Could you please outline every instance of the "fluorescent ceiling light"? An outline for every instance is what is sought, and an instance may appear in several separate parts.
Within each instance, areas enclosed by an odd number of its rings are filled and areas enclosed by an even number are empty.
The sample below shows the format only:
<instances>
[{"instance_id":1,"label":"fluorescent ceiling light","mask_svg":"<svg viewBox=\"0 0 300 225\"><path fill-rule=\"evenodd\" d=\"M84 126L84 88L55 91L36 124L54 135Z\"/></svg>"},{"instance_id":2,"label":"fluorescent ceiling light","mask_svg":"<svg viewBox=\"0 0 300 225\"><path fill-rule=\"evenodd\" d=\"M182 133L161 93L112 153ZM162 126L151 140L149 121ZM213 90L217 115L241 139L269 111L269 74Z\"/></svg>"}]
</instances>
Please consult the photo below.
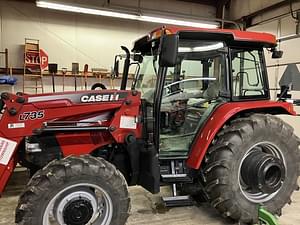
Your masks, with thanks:
<instances>
[{"instance_id":1,"label":"fluorescent ceiling light","mask_svg":"<svg viewBox=\"0 0 300 225\"><path fill-rule=\"evenodd\" d=\"M131 19L135 20L139 17L136 15L116 12L103 10L74 6L63 4L49 2L41 1L36 1L36 5L39 7L45 8L58 10L63 11L74 12L78 13L96 15L103 16L120 18L127 19Z\"/></svg>"},{"instance_id":2,"label":"fluorescent ceiling light","mask_svg":"<svg viewBox=\"0 0 300 225\"><path fill-rule=\"evenodd\" d=\"M217 26L216 24L197 22L182 20L176 19L162 18L154 16L138 15L118 12L99 9L95 9L76 6L64 4L45 1L36 1L36 5L39 7L58 10L72 12L102 16L119 18L147 22L166 24L194 27L207 28L216 28Z\"/></svg>"},{"instance_id":3,"label":"fluorescent ceiling light","mask_svg":"<svg viewBox=\"0 0 300 225\"><path fill-rule=\"evenodd\" d=\"M191 47L179 47L178 51L182 53L189 52L196 52L209 51L218 49L224 47L224 46L223 42L218 42L218 43L210 45L205 46Z\"/></svg>"},{"instance_id":4,"label":"fluorescent ceiling light","mask_svg":"<svg viewBox=\"0 0 300 225\"><path fill-rule=\"evenodd\" d=\"M217 49L222 48L224 47L224 43L222 42L218 42L218 43L210 45L204 46L195 47L194 46L193 51L208 51Z\"/></svg>"},{"instance_id":5,"label":"fluorescent ceiling light","mask_svg":"<svg viewBox=\"0 0 300 225\"><path fill-rule=\"evenodd\" d=\"M138 20L148 22L158 23L175 25L182 26L192 27L207 28L215 28L218 26L214 24L209 24L205 23L188 21L176 19L172 19L156 17L152 16L144 16L142 14Z\"/></svg>"}]
</instances>

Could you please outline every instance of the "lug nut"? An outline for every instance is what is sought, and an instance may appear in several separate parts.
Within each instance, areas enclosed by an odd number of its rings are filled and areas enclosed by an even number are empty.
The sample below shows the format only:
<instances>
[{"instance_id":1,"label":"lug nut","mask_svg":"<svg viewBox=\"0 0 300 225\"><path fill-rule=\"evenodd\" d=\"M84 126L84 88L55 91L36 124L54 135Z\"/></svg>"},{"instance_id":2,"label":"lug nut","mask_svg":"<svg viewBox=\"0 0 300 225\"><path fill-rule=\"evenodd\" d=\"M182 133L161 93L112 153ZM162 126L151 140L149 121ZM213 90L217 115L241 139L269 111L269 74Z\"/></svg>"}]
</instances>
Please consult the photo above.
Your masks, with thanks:
<instances>
[{"instance_id":1,"label":"lug nut","mask_svg":"<svg viewBox=\"0 0 300 225\"><path fill-rule=\"evenodd\" d=\"M112 132L116 130L116 127L112 126L110 128L109 126L109 131Z\"/></svg>"},{"instance_id":2,"label":"lug nut","mask_svg":"<svg viewBox=\"0 0 300 225\"><path fill-rule=\"evenodd\" d=\"M21 97L18 97L16 100L17 103L23 104L25 102L25 98Z\"/></svg>"},{"instance_id":3,"label":"lug nut","mask_svg":"<svg viewBox=\"0 0 300 225\"><path fill-rule=\"evenodd\" d=\"M17 110L14 108L10 108L8 111L11 116L15 116L17 114Z\"/></svg>"},{"instance_id":4,"label":"lug nut","mask_svg":"<svg viewBox=\"0 0 300 225\"><path fill-rule=\"evenodd\" d=\"M132 90L132 96L136 96L138 93L136 90Z\"/></svg>"}]
</instances>

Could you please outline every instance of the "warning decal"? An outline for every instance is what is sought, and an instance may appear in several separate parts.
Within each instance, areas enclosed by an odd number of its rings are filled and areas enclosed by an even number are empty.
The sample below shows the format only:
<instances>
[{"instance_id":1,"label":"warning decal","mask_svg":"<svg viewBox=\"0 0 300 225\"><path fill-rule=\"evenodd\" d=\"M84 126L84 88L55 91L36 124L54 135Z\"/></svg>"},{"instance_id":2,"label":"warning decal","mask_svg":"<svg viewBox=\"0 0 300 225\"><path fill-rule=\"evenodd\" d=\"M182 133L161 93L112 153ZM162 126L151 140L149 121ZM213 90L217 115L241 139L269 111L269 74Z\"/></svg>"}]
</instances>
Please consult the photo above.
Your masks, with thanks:
<instances>
[{"instance_id":1,"label":"warning decal","mask_svg":"<svg viewBox=\"0 0 300 225\"><path fill-rule=\"evenodd\" d=\"M120 123L120 128L131 129L135 129L137 128L136 117L128 116L121 116Z\"/></svg>"},{"instance_id":2,"label":"warning decal","mask_svg":"<svg viewBox=\"0 0 300 225\"><path fill-rule=\"evenodd\" d=\"M15 148L17 144L18 143L4 138L2 138L0 136L0 164L5 165L7 165L11 157L14 152Z\"/></svg>"}]
</instances>

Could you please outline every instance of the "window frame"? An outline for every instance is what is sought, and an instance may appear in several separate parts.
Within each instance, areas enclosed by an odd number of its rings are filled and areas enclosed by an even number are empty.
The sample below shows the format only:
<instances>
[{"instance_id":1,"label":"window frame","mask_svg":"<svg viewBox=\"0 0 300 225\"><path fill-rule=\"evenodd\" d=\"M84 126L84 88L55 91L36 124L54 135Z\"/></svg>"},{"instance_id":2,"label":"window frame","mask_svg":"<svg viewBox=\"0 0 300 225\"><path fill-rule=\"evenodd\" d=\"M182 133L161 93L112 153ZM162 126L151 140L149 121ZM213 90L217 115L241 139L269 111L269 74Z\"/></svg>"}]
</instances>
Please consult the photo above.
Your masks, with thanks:
<instances>
[{"instance_id":1,"label":"window frame","mask_svg":"<svg viewBox=\"0 0 300 225\"><path fill-rule=\"evenodd\" d=\"M231 70L231 63L229 55L230 55L230 49L226 41L217 39L215 40L210 40L206 38L197 39L193 38L186 38L180 37L179 40L179 44L181 40L182 41L195 41L199 42L208 41L219 42L223 42L224 46L222 49L223 49L223 52L220 51L220 55L223 54L224 60L224 72L225 74L223 75L224 81L224 83L221 89L220 88L219 97L222 98L224 100L228 101L232 100L231 97L232 96L231 91L231 79L229 74ZM198 58L197 61L199 60Z\"/></svg>"},{"instance_id":2,"label":"window frame","mask_svg":"<svg viewBox=\"0 0 300 225\"><path fill-rule=\"evenodd\" d=\"M231 100L235 102L242 101L247 101L266 100L270 100L269 83L267 70L264 52L264 48L245 48L234 46L230 46L229 49L229 53L228 55L230 63L229 64L229 73ZM239 96L235 96L234 93L233 73L232 68L233 68L232 61L232 51L237 49L240 49L246 51L250 51L257 50L260 57L259 60L260 60L263 85L264 95L259 95Z\"/></svg>"}]
</instances>

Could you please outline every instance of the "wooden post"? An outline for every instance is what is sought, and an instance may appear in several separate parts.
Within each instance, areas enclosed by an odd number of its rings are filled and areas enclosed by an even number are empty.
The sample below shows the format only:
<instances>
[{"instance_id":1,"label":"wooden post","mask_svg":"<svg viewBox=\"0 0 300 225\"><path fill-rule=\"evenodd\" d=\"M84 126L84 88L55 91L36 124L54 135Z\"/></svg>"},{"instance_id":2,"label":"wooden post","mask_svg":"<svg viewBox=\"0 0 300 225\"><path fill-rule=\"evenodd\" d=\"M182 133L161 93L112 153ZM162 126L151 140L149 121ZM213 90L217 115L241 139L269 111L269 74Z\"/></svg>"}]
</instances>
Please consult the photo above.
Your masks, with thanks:
<instances>
[{"instance_id":1,"label":"wooden post","mask_svg":"<svg viewBox=\"0 0 300 225\"><path fill-rule=\"evenodd\" d=\"M9 49L5 48L5 63L6 73L8 76L9 72L9 68L8 63L9 65L8 58L8 50Z\"/></svg>"}]
</instances>

